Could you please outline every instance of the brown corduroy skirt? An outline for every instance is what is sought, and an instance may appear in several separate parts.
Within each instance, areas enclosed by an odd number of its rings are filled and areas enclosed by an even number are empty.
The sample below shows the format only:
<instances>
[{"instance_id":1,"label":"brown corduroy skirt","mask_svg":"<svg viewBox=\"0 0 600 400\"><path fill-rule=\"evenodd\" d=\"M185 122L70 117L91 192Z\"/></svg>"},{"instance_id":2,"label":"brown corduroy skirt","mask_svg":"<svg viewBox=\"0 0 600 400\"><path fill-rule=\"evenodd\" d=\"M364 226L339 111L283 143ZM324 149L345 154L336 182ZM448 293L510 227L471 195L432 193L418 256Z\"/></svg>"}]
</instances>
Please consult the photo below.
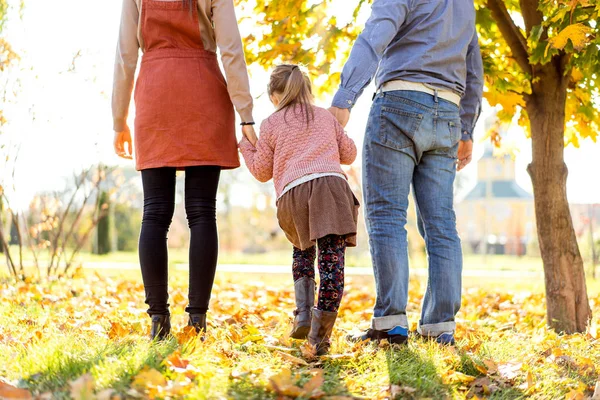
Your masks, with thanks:
<instances>
[{"instance_id":1,"label":"brown corduroy skirt","mask_svg":"<svg viewBox=\"0 0 600 400\"><path fill-rule=\"evenodd\" d=\"M282 196L277 202L277 215L279 223L289 241L297 248L304 250L315 245L318 239L330 235L345 236L347 247L356 247L357 224L359 203L346 180L336 176L326 176L309 181L293 188Z\"/></svg>"}]
</instances>

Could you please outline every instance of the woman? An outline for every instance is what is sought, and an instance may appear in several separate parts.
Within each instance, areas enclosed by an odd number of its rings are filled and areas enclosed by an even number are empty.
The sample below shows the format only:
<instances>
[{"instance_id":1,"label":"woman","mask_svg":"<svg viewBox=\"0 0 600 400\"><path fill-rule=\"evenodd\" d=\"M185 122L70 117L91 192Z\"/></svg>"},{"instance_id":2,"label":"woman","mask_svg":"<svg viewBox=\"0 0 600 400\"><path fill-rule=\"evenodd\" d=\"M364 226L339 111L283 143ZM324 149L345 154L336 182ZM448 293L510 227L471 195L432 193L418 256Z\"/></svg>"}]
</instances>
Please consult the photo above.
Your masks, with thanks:
<instances>
[{"instance_id":1,"label":"woman","mask_svg":"<svg viewBox=\"0 0 600 400\"><path fill-rule=\"evenodd\" d=\"M141 171L144 195L144 209L139 246L139 255L147 303L152 321L151 338L163 339L170 333L170 317L168 299L168 273L167 234L174 211L176 170L185 170L185 204L188 222L191 232L189 259L190 268L188 313L189 323L199 333L206 330L206 316L215 274L218 250L216 222L216 195L221 169L239 168L235 129L234 104L240 116L244 135L255 139L252 114L253 105L242 45L232 0L124 0L116 59L112 105L115 132L114 147L120 157L131 158L131 135L126 122L137 63L139 48L143 51L141 66L135 87L135 168ZM226 82L219 67L215 51L218 45L227 78Z\"/></svg>"}]
</instances>

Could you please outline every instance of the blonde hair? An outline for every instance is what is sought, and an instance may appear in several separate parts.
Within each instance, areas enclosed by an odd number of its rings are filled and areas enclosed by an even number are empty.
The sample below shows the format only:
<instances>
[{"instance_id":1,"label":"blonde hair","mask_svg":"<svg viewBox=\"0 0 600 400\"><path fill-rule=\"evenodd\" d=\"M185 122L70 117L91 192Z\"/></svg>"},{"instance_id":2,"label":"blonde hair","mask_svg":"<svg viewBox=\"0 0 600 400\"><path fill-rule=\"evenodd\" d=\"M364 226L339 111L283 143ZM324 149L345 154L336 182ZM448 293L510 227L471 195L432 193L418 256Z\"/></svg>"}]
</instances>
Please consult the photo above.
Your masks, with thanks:
<instances>
[{"instance_id":1,"label":"blonde hair","mask_svg":"<svg viewBox=\"0 0 600 400\"><path fill-rule=\"evenodd\" d=\"M276 93L281 95L280 101L277 107L277 111L283 110L287 113L290 107L298 105L302 113L306 118L307 126L314 118L314 112L312 106L313 95L312 92L312 85L308 75L301 71L298 65L288 64L283 64L276 67L271 74L269 83L267 88L269 97Z\"/></svg>"}]
</instances>

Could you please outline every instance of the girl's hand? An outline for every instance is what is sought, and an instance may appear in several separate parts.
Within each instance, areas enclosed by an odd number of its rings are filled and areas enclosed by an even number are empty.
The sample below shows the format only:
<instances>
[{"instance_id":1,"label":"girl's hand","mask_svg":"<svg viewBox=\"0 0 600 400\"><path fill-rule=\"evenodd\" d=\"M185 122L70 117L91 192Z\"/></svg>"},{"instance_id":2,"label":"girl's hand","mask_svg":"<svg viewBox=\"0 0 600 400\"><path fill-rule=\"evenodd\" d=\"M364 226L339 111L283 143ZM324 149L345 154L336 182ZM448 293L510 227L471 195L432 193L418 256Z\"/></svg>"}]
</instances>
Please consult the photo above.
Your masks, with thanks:
<instances>
[{"instance_id":1,"label":"girl's hand","mask_svg":"<svg viewBox=\"0 0 600 400\"><path fill-rule=\"evenodd\" d=\"M469 164L472 160L473 145L473 141L469 140L465 141L462 140L459 142L458 153L457 170L460 171Z\"/></svg>"},{"instance_id":2,"label":"girl's hand","mask_svg":"<svg viewBox=\"0 0 600 400\"><path fill-rule=\"evenodd\" d=\"M242 133L253 146L256 146L258 139L255 132L253 125L243 125L242 128Z\"/></svg>"},{"instance_id":3,"label":"girl's hand","mask_svg":"<svg viewBox=\"0 0 600 400\"><path fill-rule=\"evenodd\" d=\"M341 125L341 126L345 128L350 118L350 109L343 109L336 107L331 107L329 108L329 112L336 118Z\"/></svg>"},{"instance_id":4,"label":"girl's hand","mask_svg":"<svg viewBox=\"0 0 600 400\"><path fill-rule=\"evenodd\" d=\"M132 159L132 143L131 134L128 126L126 125L122 131L114 133L114 149L116 154L120 157L126 159Z\"/></svg>"}]
</instances>

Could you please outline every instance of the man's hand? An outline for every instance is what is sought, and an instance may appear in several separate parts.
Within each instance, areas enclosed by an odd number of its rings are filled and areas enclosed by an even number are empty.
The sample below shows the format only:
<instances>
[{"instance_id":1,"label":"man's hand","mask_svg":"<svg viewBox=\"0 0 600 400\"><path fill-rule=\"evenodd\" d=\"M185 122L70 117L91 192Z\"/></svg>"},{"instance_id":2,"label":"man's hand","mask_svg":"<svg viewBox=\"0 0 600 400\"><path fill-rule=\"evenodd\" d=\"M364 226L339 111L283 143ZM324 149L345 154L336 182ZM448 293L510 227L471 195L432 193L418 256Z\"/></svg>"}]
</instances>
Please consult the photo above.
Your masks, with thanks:
<instances>
[{"instance_id":1,"label":"man's hand","mask_svg":"<svg viewBox=\"0 0 600 400\"><path fill-rule=\"evenodd\" d=\"M465 167L472 161L473 141L469 140L463 141L462 139L459 143L458 151L458 155L457 170L460 171Z\"/></svg>"},{"instance_id":2,"label":"man's hand","mask_svg":"<svg viewBox=\"0 0 600 400\"><path fill-rule=\"evenodd\" d=\"M127 159L132 159L132 140L130 131L128 126L126 125L122 131L118 132L114 131L114 148L115 152L119 157Z\"/></svg>"},{"instance_id":3,"label":"man's hand","mask_svg":"<svg viewBox=\"0 0 600 400\"><path fill-rule=\"evenodd\" d=\"M255 132L253 125L243 125L242 128L242 133L253 146L256 146L258 139Z\"/></svg>"},{"instance_id":4,"label":"man's hand","mask_svg":"<svg viewBox=\"0 0 600 400\"><path fill-rule=\"evenodd\" d=\"M329 111L338 121L345 129L350 117L350 109L344 109L336 107L331 107L330 106Z\"/></svg>"}]
</instances>

